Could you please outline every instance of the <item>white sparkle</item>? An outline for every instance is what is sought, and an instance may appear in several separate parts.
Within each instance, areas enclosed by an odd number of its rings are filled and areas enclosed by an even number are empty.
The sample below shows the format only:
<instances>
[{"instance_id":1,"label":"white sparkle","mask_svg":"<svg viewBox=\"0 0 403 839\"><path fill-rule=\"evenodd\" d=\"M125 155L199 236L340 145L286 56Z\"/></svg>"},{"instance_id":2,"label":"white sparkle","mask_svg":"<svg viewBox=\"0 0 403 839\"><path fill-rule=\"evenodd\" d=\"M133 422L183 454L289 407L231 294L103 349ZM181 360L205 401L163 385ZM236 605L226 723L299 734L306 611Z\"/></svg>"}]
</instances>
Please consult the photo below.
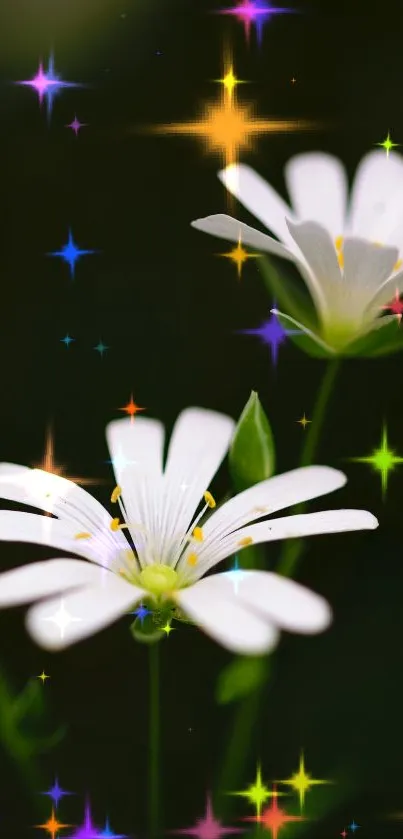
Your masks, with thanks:
<instances>
[{"instance_id":1,"label":"white sparkle","mask_svg":"<svg viewBox=\"0 0 403 839\"><path fill-rule=\"evenodd\" d=\"M53 622L59 627L60 631L60 636L62 640L64 637L65 630L70 623L79 621L83 620L81 618L73 617L65 608L64 601L62 598L59 609L51 616L42 620Z\"/></svg>"}]
</instances>

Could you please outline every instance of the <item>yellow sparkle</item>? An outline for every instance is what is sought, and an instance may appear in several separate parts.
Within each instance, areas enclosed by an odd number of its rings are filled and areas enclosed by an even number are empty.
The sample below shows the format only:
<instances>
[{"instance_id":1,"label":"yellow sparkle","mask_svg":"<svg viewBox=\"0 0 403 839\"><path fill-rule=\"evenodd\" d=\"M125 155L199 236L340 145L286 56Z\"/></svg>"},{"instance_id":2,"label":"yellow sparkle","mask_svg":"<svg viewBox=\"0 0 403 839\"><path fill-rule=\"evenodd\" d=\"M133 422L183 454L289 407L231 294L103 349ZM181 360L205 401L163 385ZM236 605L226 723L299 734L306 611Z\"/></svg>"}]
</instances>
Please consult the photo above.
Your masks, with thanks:
<instances>
[{"instance_id":1,"label":"yellow sparkle","mask_svg":"<svg viewBox=\"0 0 403 839\"><path fill-rule=\"evenodd\" d=\"M239 547L246 547L252 544L253 544L253 539L250 537L246 537L242 539L237 543Z\"/></svg>"},{"instance_id":2,"label":"yellow sparkle","mask_svg":"<svg viewBox=\"0 0 403 839\"><path fill-rule=\"evenodd\" d=\"M249 253L244 249L241 243L241 236L239 236L238 242L236 247L234 247L231 251L224 253L218 255L229 259L235 263L237 267L238 278L241 279L242 268L244 263L250 258L257 258L261 256L261 254Z\"/></svg>"},{"instance_id":3,"label":"yellow sparkle","mask_svg":"<svg viewBox=\"0 0 403 839\"><path fill-rule=\"evenodd\" d=\"M111 495L111 503L116 503L119 498L121 495L122 491L120 485L116 486Z\"/></svg>"},{"instance_id":4,"label":"yellow sparkle","mask_svg":"<svg viewBox=\"0 0 403 839\"><path fill-rule=\"evenodd\" d=\"M168 637L170 633L170 632L174 631L174 627L172 627L169 621L168 621L162 629L166 634Z\"/></svg>"},{"instance_id":5,"label":"yellow sparkle","mask_svg":"<svg viewBox=\"0 0 403 839\"><path fill-rule=\"evenodd\" d=\"M304 430L305 430L307 424L309 424L313 421L311 421L306 418L305 411L303 415L303 417L299 420L295 422L300 423Z\"/></svg>"},{"instance_id":6,"label":"yellow sparkle","mask_svg":"<svg viewBox=\"0 0 403 839\"><path fill-rule=\"evenodd\" d=\"M194 539L199 542L202 542L204 538L202 528L198 527L195 527L192 534Z\"/></svg>"},{"instance_id":7,"label":"yellow sparkle","mask_svg":"<svg viewBox=\"0 0 403 839\"><path fill-rule=\"evenodd\" d=\"M43 684L44 684L45 680L50 678L43 670L42 672L37 678L41 679Z\"/></svg>"},{"instance_id":8,"label":"yellow sparkle","mask_svg":"<svg viewBox=\"0 0 403 839\"><path fill-rule=\"evenodd\" d=\"M197 564L198 560L197 554L195 553L190 553L187 559L187 563L191 566L195 566Z\"/></svg>"},{"instance_id":9,"label":"yellow sparkle","mask_svg":"<svg viewBox=\"0 0 403 839\"><path fill-rule=\"evenodd\" d=\"M214 498L210 492L206 491L203 496L205 501L208 506L212 509L216 507L216 502Z\"/></svg>"},{"instance_id":10,"label":"yellow sparkle","mask_svg":"<svg viewBox=\"0 0 403 839\"><path fill-rule=\"evenodd\" d=\"M228 95L229 99L231 99L233 95L235 89L237 85L245 83L245 81L237 79L235 75L233 70L233 66L231 65L225 74L223 78L216 81L222 84Z\"/></svg>"},{"instance_id":11,"label":"yellow sparkle","mask_svg":"<svg viewBox=\"0 0 403 839\"><path fill-rule=\"evenodd\" d=\"M332 783L331 781L325 780L313 779L310 775L305 772L304 757L303 753L301 753L299 767L298 771L288 779L277 782L291 786L299 795L300 807L302 811L305 801L305 795L311 786Z\"/></svg>"}]
</instances>

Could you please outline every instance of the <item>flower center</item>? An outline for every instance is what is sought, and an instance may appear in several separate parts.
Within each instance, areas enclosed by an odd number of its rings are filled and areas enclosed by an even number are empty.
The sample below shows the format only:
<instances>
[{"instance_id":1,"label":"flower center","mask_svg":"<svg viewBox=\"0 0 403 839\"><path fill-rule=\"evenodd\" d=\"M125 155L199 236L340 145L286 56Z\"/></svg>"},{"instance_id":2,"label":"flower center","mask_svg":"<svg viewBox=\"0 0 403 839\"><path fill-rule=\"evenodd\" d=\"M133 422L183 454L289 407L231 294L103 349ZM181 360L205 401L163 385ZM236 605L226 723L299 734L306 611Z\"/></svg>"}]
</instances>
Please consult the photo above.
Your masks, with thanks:
<instances>
[{"instance_id":1,"label":"flower center","mask_svg":"<svg viewBox=\"0 0 403 839\"><path fill-rule=\"evenodd\" d=\"M139 582L147 590L154 595L159 596L172 590L177 587L178 579L178 574L171 566L160 564L144 566L139 575Z\"/></svg>"}]
</instances>

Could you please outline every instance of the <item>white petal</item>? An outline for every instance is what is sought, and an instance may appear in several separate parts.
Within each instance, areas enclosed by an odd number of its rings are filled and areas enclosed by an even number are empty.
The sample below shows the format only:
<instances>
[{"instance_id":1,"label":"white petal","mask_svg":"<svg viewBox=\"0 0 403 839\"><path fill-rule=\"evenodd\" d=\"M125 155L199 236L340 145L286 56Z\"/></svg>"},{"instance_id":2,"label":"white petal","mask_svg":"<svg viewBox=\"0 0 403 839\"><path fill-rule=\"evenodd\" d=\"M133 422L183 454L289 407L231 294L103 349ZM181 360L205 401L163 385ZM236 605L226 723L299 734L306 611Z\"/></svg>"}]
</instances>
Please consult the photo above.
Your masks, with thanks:
<instances>
[{"instance_id":1,"label":"white petal","mask_svg":"<svg viewBox=\"0 0 403 839\"><path fill-rule=\"evenodd\" d=\"M243 205L253 215L267 228L273 232L284 244L293 245L286 223L286 218L293 219L294 215L292 210L273 188L270 184L265 181L260 175L247 165L243 164L234 164L219 172L218 177L224 185Z\"/></svg>"},{"instance_id":2,"label":"white petal","mask_svg":"<svg viewBox=\"0 0 403 839\"><path fill-rule=\"evenodd\" d=\"M143 590L131 585L111 572L100 572L99 585L83 588L76 592L69 593L64 596L45 601L32 607L27 613L26 622L27 629L33 639L42 647L49 650L58 650L63 649L99 631L116 620L146 595ZM62 628L58 621L62 615L67 624ZM68 624L66 614L70 619Z\"/></svg>"},{"instance_id":3,"label":"white petal","mask_svg":"<svg viewBox=\"0 0 403 839\"><path fill-rule=\"evenodd\" d=\"M174 543L183 538L192 520L193 516L221 463L228 449L235 426L234 420L225 415L199 408L188 408L179 415L171 437L164 477L165 497L162 522L160 524L160 535L159 550L162 562L168 560L168 552L175 550Z\"/></svg>"},{"instance_id":4,"label":"white petal","mask_svg":"<svg viewBox=\"0 0 403 839\"><path fill-rule=\"evenodd\" d=\"M118 538L111 541L109 535L94 530L90 538L76 538L79 529L70 523L49 517L25 512L2 510L0 514L0 541L14 541L42 545L73 553L83 557L97 564L114 569L116 565L121 551L130 549L129 544L122 533L110 534Z\"/></svg>"},{"instance_id":5,"label":"white petal","mask_svg":"<svg viewBox=\"0 0 403 839\"><path fill-rule=\"evenodd\" d=\"M288 222L289 229L304 258L310 267L312 274L312 278L309 289L318 311L323 320L331 319L335 295L339 294L342 287L342 277L337 257L336 249L331 237L327 230L316 222L304 222L300 224L295 224Z\"/></svg>"},{"instance_id":6,"label":"white petal","mask_svg":"<svg viewBox=\"0 0 403 839\"><path fill-rule=\"evenodd\" d=\"M332 492L346 484L346 477L341 471L325 466L306 466L270 478L238 494L224 504L212 515L203 528L204 534L203 548L208 546L208 540L212 542L253 521L278 511Z\"/></svg>"},{"instance_id":7,"label":"white petal","mask_svg":"<svg viewBox=\"0 0 403 839\"><path fill-rule=\"evenodd\" d=\"M191 226L196 229L233 242L238 242L240 240L242 245L252 247L259 251L263 251L296 262L294 242L292 250L271 237L230 216L223 214L216 214L203 218L191 222Z\"/></svg>"},{"instance_id":8,"label":"white petal","mask_svg":"<svg viewBox=\"0 0 403 839\"><path fill-rule=\"evenodd\" d=\"M253 544L264 543L292 538L298 538L324 534L374 529L378 527L378 521L369 511L350 509L341 509L297 515L292 515L255 524L240 529L218 540L211 539L203 545L202 550L198 551L198 564L190 570L184 579L198 579L224 559L238 553L248 544L243 544L245 539L252 539ZM186 568L187 555L192 552L189 548L182 561L182 566Z\"/></svg>"},{"instance_id":9,"label":"white petal","mask_svg":"<svg viewBox=\"0 0 403 839\"><path fill-rule=\"evenodd\" d=\"M392 302L396 295L396 291L398 291L399 295L403 292L403 271L400 271L391 278L385 281L377 290L367 305L366 315L369 317L376 317L383 313L382 307L386 306Z\"/></svg>"},{"instance_id":10,"label":"white petal","mask_svg":"<svg viewBox=\"0 0 403 839\"><path fill-rule=\"evenodd\" d=\"M270 572L260 571L240 571L240 580L237 587L237 596L239 601L264 619L268 619L277 626L288 631L306 634L321 632L329 626L332 616L331 610L325 599L293 581ZM231 583L229 578L232 572L214 575L210 579L216 581L217 597L221 590L223 597Z\"/></svg>"},{"instance_id":11,"label":"white petal","mask_svg":"<svg viewBox=\"0 0 403 839\"><path fill-rule=\"evenodd\" d=\"M271 650L278 643L278 634L274 626L268 621L255 614L241 602L229 580L227 586L220 585L219 577L225 575L214 575L200 581L188 588L180 590L176 595L176 599L182 609L212 638L231 651L242 654L259 654Z\"/></svg>"},{"instance_id":12,"label":"white petal","mask_svg":"<svg viewBox=\"0 0 403 839\"><path fill-rule=\"evenodd\" d=\"M383 150L377 150L369 153L362 160L357 170L354 181L351 199L349 216L346 228L346 235L358 236L396 246L400 249L403 245L400 237L403 207L403 159L401 155L393 152L387 157Z\"/></svg>"},{"instance_id":13,"label":"white petal","mask_svg":"<svg viewBox=\"0 0 403 839\"><path fill-rule=\"evenodd\" d=\"M361 310L367 305L370 298L391 275L398 258L398 249L391 247L379 247L375 244L362 239L346 238L343 245L344 265L343 272L347 293L350 289L355 289L364 298L360 300Z\"/></svg>"},{"instance_id":14,"label":"white petal","mask_svg":"<svg viewBox=\"0 0 403 839\"><path fill-rule=\"evenodd\" d=\"M274 308L269 311L277 316L286 321L295 329L299 330L310 338L319 346L324 350L331 355L336 353L336 350L324 341L310 329L300 322L281 311L275 308Z\"/></svg>"},{"instance_id":15,"label":"white petal","mask_svg":"<svg viewBox=\"0 0 403 839\"><path fill-rule=\"evenodd\" d=\"M0 577L0 608L14 607L56 594L64 591L87 586L99 579L100 570L89 563L74 559L52 559L26 565L16 569L2 573Z\"/></svg>"},{"instance_id":16,"label":"white petal","mask_svg":"<svg viewBox=\"0 0 403 839\"><path fill-rule=\"evenodd\" d=\"M300 221L316 221L328 230L333 239L343 234L347 207L347 179L345 170L341 162L333 156L322 152L311 152L293 157L285 167L285 180L294 210Z\"/></svg>"},{"instance_id":17,"label":"white petal","mask_svg":"<svg viewBox=\"0 0 403 839\"><path fill-rule=\"evenodd\" d=\"M145 549L148 541L155 539L156 522L154 513L159 495L163 469L163 451L165 434L163 425L159 421L137 416L133 422L129 419L113 421L107 425L106 436L117 484L122 488L122 497L127 515L127 523L140 560L146 561Z\"/></svg>"}]
</instances>

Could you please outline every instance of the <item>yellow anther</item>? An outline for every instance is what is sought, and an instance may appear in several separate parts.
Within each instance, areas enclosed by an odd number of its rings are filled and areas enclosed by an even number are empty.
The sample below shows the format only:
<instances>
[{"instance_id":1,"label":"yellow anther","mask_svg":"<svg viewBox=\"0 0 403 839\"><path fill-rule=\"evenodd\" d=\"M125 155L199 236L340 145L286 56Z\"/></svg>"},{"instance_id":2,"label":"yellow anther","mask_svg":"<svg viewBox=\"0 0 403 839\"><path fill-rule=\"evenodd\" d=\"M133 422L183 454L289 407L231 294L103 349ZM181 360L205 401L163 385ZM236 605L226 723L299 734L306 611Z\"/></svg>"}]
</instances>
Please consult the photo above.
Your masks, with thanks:
<instances>
[{"instance_id":1,"label":"yellow anther","mask_svg":"<svg viewBox=\"0 0 403 839\"><path fill-rule=\"evenodd\" d=\"M373 242L374 246L375 246L379 248L379 247L383 247L383 244L377 241L375 241Z\"/></svg>"},{"instance_id":2,"label":"yellow anther","mask_svg":"<svg viewBox=\"0 0 403 839\"><path fill-rule=\"evenodd\" d=\"M188 556L187 561L190 566L195 566L197 563L198 562L198 558L196 554L194 553L192 553Z\"/></svg>"},{"instance_id":3,"label":"yellow anther","mask_svg":"<svg viewBox=\"0 0 403 839\"><path fill-rule=\"evenodd\" d=\"M402 265L403 264L403 260L399 259L395 264L393 268L393 271L395 271L399 269Z\"/></svg>"},{"instance_id":4,"label":"yellow anther","mask_svg":"<svg viewBox=\"0 0 403 839\"><path fill-rule=\"evenodd\" d=\"M216 507L216 502L214 498L210 492L206 491L204 494L204 499L208 506L212 509Z\"/></svg>"},{"instance_id":5,"label":"yellow anther","mask_svg":"<svg viewBox=\"0 0 403 839\"><path fill-rule=\"evenodd\" d=\"M116 486L111 495L111 503L116 503L121 494L122 491L120 485Z\"/></svg>"},{"instance_id":6,"label":"yellow anther","mask_svg":"<svg viewBox=\"0 0 403 839\"><path fill-rule=\"evenodd\" d=\"M79 539L86 539L91 538L91 536L92 534L88 532L80 532L76 534L74 538L78 540Z\"/></svg>"},{"instance_id":7,"label":"yellow anther","mask_svg":"<svg viewBox=\"0 0 403 839\"><path fill-rule=\"evenodd\" d=\"M195 540L199 542L202 542L204 538L202 528L199 527L195 527L192 535Z\"/></svg>"},{"instance_id":8,"label":"yellow anther","mask_svg":"<svg viewBox=\"0 0 403 839\"><path fill-rule=\"evenodd\" d=\"M115 532L119 530L120 524L120 520L118 517L111 520L110 527L111 531Z\"/></svg>"},{"instance_id":9,"label":"yellow anther","mask_svg":"<svg viewBox=\"0 0 403 839\"><path fill-rule=\"evenodd\" d=\"M344 267L344 256L343 252L339 251L337 255L337 258L339 266L342 268Z\"/></svg>"},{"instance_id":10,"label":"yellow anther","mask_svg":"<svg viewBox=\"0 0 403 839\"><path fill-rule=\"evenodd\" d=\"M256 506L252 512L255 512L264 513L268 512L268 508L267 507L257 506L257 508Z\"/></svg>"},{"instance_id":11,"label":"yellow anther","mask_svg":"<svg viewBox=\"0 0 403 839\"><path fill-rule=\"evenodd\" d=\"M337 251L341 250L343 245L344 239L344 237L342 236L338 236L335 240L335 246Z\"/></svg>"},{"instance_id":12,"label":"yellow anther","mask_svg":"<svg viewBox=\"0 0 403 839\"><path fill-rule=\"evenodd\" d=\"M241 547L246 547L252 544L253 544L253 539L250 537L245 537L238 542L238 546Z\"/></svg>"}]
</instances>

